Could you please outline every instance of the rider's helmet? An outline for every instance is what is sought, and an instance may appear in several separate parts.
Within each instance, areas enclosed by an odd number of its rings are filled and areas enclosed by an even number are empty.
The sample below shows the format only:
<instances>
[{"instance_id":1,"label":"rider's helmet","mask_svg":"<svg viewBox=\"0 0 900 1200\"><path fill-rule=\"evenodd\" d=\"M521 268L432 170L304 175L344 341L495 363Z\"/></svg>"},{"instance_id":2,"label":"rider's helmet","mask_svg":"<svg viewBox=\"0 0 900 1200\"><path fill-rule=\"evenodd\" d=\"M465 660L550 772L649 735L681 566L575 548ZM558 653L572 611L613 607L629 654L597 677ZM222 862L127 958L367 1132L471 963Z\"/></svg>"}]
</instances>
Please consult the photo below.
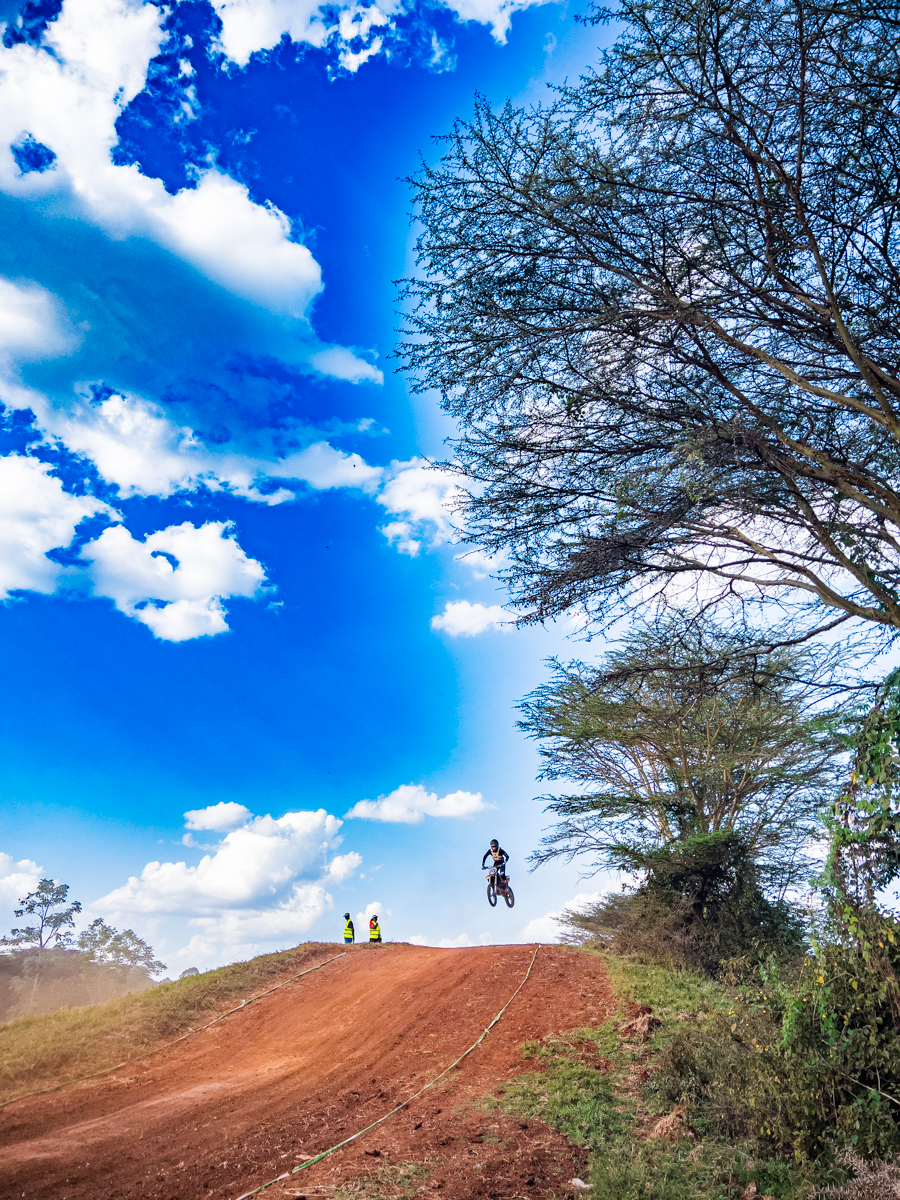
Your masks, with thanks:
<instances>
[{"instance_id":1,"label":"rider's helmet","mask_svg":"<svg viewBox=\"0 0 900 1200\"><path fill-rule=\"evenodd\" d=\"M349 919L350 918L350 914L349 912L345 912L344 917L345 919Z\"/></svg>"},{"instance_id":2,"label":"rider's helmet","mask_svg":"<svg viewBox=\"0 0 900 1200\"><path fill-rule=\"evenodd\" d=\"M490 843L491 848L494 849L500 848L497 839L492 839Z\"/></svg>"}]
</instances>

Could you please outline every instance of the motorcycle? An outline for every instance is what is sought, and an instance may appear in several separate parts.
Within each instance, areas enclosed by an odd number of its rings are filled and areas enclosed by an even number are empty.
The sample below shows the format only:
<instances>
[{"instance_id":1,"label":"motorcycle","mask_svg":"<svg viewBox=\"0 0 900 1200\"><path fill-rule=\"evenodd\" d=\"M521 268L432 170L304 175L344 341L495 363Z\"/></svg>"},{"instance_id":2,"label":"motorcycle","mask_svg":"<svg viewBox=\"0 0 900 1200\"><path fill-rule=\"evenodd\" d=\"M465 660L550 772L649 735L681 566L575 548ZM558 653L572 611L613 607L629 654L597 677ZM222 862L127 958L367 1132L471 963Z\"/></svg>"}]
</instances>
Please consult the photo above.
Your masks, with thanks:
<instances>
[{"instance_id":1,"label":"motorcycle","mask_svg":"<svg viewBox=\"0 0 900 1200\"><path fill-rule=\"evenodd\" d=\"M499 874L496 867L491 867L487 872L487 896L489 904L493 907L497 906L498 896L502 896L506 904L510 908L514 907L515 899L514 894L508 878L505 874Z\"/></svg>"}]
</instances>

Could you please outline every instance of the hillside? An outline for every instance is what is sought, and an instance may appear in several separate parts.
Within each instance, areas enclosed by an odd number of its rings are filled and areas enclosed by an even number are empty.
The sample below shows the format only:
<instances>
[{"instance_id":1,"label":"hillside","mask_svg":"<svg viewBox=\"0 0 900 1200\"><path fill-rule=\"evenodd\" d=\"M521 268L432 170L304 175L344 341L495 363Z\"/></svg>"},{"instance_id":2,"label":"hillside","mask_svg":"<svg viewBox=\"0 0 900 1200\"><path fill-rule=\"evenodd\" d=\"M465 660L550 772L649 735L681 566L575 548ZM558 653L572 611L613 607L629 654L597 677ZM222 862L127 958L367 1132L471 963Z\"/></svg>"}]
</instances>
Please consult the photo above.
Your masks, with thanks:
<instances>
[{"instance_id":1,"label":"hillside","mask_svg":"<svg viewBox=\"0 0 900 1200\"><path fill-rule=\"evenodd\" d=\"M363 946L243 1008L202 1032L102 1078L47 1095L21 1099L0 1111L0 1169L10 1195L68 1200L181 1199L211 1197L232 1200L356 1132L416 1092L473 1043L524 978L535 947L511 946L447 950L388 944L377 949ZM394 1181L396 1194L421 1188L453 1200L482 1195L504 1200L520 1195L548 1198L562 1192L583 1161L564 1138L541 1123L486 1113L481 1098L523 1071L517 1048L523 1041L609 1019L617 1005L601 959L558 947L542 947L528 982L478 1049L434 1089L346 1148L264 1193L267 1198L334 1195L336 1185L371 1173ZM334 947L317 947L304 966L334 955Z\"/></svg>"}]
</instances>

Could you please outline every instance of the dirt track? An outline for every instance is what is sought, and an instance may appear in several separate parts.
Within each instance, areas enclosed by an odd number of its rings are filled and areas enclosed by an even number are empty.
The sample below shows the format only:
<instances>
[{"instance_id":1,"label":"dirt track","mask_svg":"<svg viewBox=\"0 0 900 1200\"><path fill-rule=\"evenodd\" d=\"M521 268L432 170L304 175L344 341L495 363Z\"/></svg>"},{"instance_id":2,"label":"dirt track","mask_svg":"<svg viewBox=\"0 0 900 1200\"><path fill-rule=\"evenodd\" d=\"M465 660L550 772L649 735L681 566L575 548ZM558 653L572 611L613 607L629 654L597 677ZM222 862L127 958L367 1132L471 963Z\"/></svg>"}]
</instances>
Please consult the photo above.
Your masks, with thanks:
<instances>
[{"instance_id":1,"label":"dirt track","mask_svg":"<svg viewBox=\"0 0 900 1200\"><path fill-rule=\"evenodd\" d=\"M415 1092L471 1044L521 982L535 947L509 946L448 950L386 944L381 948L353 947L349 954L169 1050L94 1083L19 1102L0 1112L0 1175L3 1199L16 1197L91 1200L229 1200L354 1133ZM542 947L527 984L481 1046L437 1088L343 1150L264 1193L265 1198L331 1196L335 1183L405 1162L422 1164L419 1189L452 1200L483 1196L499 1200L563 1195L581 1160L563 1138L537 1122L518 1122L487 1113L479 1099L525 1068L516 1048L525 1040L604 1020L616 1004L600 959L557 947Z\"/></svg>"}]
</instances>

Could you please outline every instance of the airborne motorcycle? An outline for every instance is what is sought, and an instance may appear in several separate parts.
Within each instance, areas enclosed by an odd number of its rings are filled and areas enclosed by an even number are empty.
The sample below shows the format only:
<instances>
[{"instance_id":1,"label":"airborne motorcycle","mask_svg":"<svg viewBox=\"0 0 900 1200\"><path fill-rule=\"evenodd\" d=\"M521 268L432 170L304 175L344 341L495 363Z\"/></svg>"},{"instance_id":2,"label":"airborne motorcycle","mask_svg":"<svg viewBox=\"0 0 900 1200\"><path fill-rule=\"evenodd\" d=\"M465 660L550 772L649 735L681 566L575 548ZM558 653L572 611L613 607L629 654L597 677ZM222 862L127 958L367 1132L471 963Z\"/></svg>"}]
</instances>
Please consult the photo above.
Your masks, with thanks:
<instances>
[{"instance_id":1,"label":"airborne motorcycle","mask_svg":"<svg viewBox=\"0 0 900 1200\"><path fill-rule=\"evenodd\" d=\"M509 908L514 907L515 897L508 878L505 873L501 873L497 867L493 866L486 872L487 880L487 896L489 904L494 908L497 904L498 896L502 896Z\"/></svg>"}]
</instances>

